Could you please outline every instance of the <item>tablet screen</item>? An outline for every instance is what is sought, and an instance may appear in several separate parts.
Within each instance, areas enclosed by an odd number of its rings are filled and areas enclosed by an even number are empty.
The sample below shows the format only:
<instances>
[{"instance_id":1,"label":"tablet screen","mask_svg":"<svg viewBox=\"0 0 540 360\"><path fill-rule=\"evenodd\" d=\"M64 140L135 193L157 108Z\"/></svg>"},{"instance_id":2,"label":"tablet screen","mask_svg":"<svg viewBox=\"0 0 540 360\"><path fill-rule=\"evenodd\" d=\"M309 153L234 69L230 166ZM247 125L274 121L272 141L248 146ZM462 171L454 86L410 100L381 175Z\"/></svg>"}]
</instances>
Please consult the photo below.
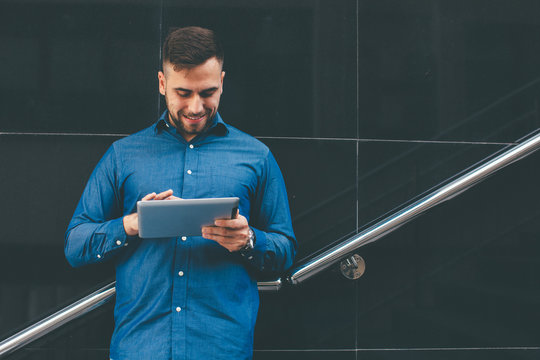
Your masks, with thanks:
<instances>
[{"instance_id":1,"label":"tablet screen","mask_svg":"<svg viewBox=\"0 0 540 360\"><path fill-rule=\"evenodd\" d=\"M161 200L139 201L137 207L139 226L139 237L144 238L156 238L186 236L201 236L201 228L204 226L212 226L217 219L230 219L235 217L237 212L239 200L236 196L231 198L184 199L172 200Z\"/></svg>"}]
</instances>

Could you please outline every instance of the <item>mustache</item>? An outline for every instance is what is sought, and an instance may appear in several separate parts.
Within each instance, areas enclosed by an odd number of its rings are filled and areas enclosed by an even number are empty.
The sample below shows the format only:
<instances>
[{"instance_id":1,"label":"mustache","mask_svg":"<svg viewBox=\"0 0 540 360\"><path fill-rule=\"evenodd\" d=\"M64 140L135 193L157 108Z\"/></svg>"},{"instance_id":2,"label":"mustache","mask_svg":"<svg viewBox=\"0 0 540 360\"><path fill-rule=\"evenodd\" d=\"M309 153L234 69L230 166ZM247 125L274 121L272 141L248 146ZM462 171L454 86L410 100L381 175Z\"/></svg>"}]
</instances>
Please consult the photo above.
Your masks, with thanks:
<instances>
[{"instance_id":1,"label":"mustache","mask_svg":"<svg viewBox=\"0 0 540 360\"><path fill-rule=\"evenodd\" d=\"M211 115L212 111L210 110L205 110L204 112L196 113L187 113L183 111L178 111L177 114L178 118L183 115L185 116L194 117L198 117L206 115Z\"/></svg>"}]
</instances>

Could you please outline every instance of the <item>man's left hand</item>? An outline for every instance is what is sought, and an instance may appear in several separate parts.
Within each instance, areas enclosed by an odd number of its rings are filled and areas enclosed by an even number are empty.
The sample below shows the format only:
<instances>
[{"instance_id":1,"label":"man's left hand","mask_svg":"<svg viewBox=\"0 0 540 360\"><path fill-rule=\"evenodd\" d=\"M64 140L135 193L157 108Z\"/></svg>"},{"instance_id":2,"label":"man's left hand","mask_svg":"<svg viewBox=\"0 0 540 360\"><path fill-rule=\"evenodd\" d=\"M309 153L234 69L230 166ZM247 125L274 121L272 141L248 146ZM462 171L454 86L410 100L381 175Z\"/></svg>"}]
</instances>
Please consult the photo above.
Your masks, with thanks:
<instances>
[{"instance_id":1,"label":"man's left hand","mask_svg":"<svg viewBox=\"0 0 540 360\"><path fill-rule=\"evenodd\" d=\"M237 214L237 218L231 219L215 220L215 226L206 226L202 228L202 236L207 239L214 240L231 252L239 251L241 249L246 245L249 239L249 226L247 220L244 216Z\"/></svg>"}]
</instances>

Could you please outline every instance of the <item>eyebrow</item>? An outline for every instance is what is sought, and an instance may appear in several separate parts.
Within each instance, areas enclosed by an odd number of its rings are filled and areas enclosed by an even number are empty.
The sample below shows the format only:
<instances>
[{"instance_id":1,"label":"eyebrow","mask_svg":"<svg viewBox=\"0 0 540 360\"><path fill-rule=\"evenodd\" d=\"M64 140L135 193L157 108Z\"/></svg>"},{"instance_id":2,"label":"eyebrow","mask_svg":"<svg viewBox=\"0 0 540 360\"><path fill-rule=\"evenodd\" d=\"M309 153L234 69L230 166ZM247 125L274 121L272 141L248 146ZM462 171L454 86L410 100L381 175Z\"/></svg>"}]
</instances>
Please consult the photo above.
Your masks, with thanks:
<instances>
[{"instance_id":1,"label":"eyebrow","mask_svg":"<svg viewBox=\"0 0 540 360\"><path fill-rule=\"evenodd\" d=\"M214 91L218 90L218 87L213 87L202 90L201 92L207 92ZM177 91L192 92L192 90L188 89L180 88L182 87L178 87L173 89Z\"/></svg>"}]
</instances>

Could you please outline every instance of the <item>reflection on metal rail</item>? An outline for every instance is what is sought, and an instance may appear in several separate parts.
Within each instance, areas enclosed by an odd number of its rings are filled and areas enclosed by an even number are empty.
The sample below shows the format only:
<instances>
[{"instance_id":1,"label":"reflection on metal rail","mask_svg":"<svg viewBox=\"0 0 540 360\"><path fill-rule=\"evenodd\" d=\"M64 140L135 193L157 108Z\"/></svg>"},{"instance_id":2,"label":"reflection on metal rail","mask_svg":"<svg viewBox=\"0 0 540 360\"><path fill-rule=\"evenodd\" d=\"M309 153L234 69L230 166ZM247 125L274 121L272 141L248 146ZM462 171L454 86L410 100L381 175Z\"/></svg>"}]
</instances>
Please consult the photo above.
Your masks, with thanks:
<instances>
[{"instance_id":1,"label":"reflection on metal rail","mask_svg":"<svg viewBox=\"0 0 540 360\"><path fill-rule=\"evenodd\" d=\"M419 200L399 211L390 215L367 229L317 256L305 264L293 270L288 279L290 283L297 284L333 265L361 246L368 244L395 230L402 225L435 206L458 195L502 168L532 153L540 148L540 133L528 139L484 164L471 170L448 184L430 193Z\"/></svg>"},{"instance_id":2,"label":"reflection on metal rail","mask_svg":"<svg viewBox=\"0 0 540 360\"><path fill-rule=\"evenodd\" d=\"M115 281L89 295L64 308L59 311L36 323L8 338L0 343L0 356L6 355L47 334L59 327L95 309L109 301L115 295Z\"/></svg>"},{"instance_id":3,"label":"reflection on metal rail","mask_svg":"<svg viewBox=\"0 0 540 360\"><path fill-rule=\"evenodd\" d=\"M76 319L110 301L116 293L115 286L115 281L109 284L51 315L4 340L0 344L0 357L9 354L26 345L44 336L59 327L71 321ZM259 282L258 287L260 291L276 291L280 289L282 284L280 279L272 281Z\"/></svg>"},{"instance_id":4,"label":"reflection on metal rail","mask_svg":"<svg viewBox=\"0 0 540 360\"><path fill-rule=\"evenodd\" d=\"M430 193L414 203L391 215L358 234L315 257L308 262L292 270L291 274L286 280L291 284L296 285L340 261L350 255L353 251L362 246L377 240L436 205L455 197L475 184L483 180L498 170L532 153L540 148L540 135L539 133L484 164L470 171L448 184ZM6 355L45 335L64 324L79 317L109 301L115 294L114 282L21 331L0 343L0 356ZM282 279L272 281L258 282L259 291L278 291L282 285Z\"/></svg>"}]
</instances>

